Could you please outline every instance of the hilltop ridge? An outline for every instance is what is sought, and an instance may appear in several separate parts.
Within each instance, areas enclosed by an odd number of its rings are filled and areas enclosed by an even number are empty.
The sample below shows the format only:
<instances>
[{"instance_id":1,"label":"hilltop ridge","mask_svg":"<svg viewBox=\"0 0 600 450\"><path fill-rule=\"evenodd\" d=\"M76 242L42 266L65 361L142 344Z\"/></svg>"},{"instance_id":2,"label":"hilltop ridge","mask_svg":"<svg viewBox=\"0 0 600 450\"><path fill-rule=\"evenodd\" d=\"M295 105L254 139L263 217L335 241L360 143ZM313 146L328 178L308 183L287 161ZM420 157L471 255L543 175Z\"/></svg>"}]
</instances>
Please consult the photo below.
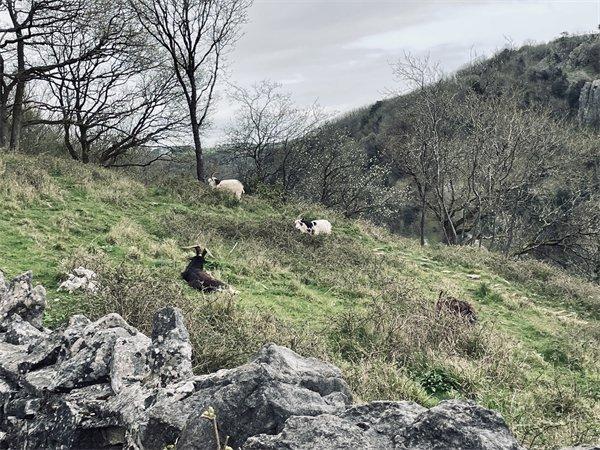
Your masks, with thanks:
<instances>
[{"instance_id":1,"label":"hilltop ridge","mask_svg":"<svg viewBox=\"0 0 600 450\"><path fill-rule=\"evenodd\" d=\"M505 48L488 58L477 59L450 76L484 96L490 97L509 93L518 95L524 107L543 106L552 110L557 117L566 117L574 121L578 119L581 93L584 85L600 78L600 34L585 34L581 35L565 35L546 43L531 43L518 47ZM404 103L411 100L411 92L380 101L345 115L338 122L338 126L347 129L351 135L359 139L365 139L372 135L367 142L372 144L373 138L388 128L395 115L400 114Z\"/></svg>"}]
</instances>

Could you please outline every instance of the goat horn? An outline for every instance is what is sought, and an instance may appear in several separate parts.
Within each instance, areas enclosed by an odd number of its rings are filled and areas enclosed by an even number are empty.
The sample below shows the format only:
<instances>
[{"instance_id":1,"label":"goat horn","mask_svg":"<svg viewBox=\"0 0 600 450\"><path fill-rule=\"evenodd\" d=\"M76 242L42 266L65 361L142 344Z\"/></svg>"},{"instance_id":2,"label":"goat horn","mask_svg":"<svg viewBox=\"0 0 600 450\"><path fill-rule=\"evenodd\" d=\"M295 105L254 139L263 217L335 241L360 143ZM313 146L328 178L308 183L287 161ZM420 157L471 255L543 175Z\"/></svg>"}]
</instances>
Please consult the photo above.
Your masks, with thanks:
<instances>
[{"instance_id":1,"label":"goat horn","mask_svg":"<svg viewBox=\"0 0 600 450\"><path fill-rule=\"evenodd\" d=\"M214 176L219 172L214 172L212 173L210 178L216 177Z\"/></svg>"},{"instance_id":2,"label":"goat horn","mask_svg":"<svg viewBox=\"0 0 600 450\"><path fill-rule=\"evenodd\" d=\"M214 256L210 250L206 247L204 247L199 244L183 247L181 248L185 250L198 249L202 249L206 250L206 251L209 256L214 258Z\"/></svg>"}]
</instances>

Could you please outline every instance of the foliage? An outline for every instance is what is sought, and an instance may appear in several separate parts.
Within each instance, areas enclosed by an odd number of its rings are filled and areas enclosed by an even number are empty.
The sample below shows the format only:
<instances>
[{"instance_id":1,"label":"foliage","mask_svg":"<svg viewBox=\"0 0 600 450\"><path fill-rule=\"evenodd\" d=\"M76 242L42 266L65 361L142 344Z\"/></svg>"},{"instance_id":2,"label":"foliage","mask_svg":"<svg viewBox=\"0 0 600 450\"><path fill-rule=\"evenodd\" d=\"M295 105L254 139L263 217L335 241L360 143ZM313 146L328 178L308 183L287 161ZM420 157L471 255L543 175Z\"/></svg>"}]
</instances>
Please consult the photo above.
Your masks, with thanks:
<instances>
[{"instance_id":1,"label":"foliage","mask_svg":"<svg viewBox=\"0 0 600 450\"><path fill-rule=\"evenodd\" d=\"M215 87L224 65L227 51L235 44L241 32L241 26L247 21L247 11L253 0L205 0L200 2L185 0L129 0L127 13L132 14L139 22L148 37L166 56L168 70L184 97L188 112L188 122L191 128L194 146L196 174L198 181L204 181L204 152L201 134L208 122L209 112L216 94Z\"/></svg>"},{"instance_id":2,"label":"foliage","mask_svg":"<svg viewBox=\"0 0 600 450\"><path fill-rule=\"evenodd\" d=\"M282 91L282 85L265 79L248 89L241 87L233 87L230 96L238 108L234 122L228 128L226 142L222 150L228 154L228 163L235 166L239 174L250 187L257 183L281 184L284 195L288 195L296 186L304 168L301 160L305 155L303 147L305 138L315 132L319 124L325 119L325 115L317 105L307 108L301 108L295 105L290 94Z\"/></svg>"},{"instance_id":3,"label":"foliage","mask_svg":"<svg viewBox=\"0 0 600 450\"><path fill-rule=\"evenodd\" d=\"M321 128L314 138L307 141L303 166L304 176L296 191L296 195L318 202L329 208L341 211L347 217L367 217L385 219L394 214L399 200L402 196L400 190L389 186L390 168L373 157L369 157L357 142L334 128L325 126Z\"/></svg>"}]
</instances>

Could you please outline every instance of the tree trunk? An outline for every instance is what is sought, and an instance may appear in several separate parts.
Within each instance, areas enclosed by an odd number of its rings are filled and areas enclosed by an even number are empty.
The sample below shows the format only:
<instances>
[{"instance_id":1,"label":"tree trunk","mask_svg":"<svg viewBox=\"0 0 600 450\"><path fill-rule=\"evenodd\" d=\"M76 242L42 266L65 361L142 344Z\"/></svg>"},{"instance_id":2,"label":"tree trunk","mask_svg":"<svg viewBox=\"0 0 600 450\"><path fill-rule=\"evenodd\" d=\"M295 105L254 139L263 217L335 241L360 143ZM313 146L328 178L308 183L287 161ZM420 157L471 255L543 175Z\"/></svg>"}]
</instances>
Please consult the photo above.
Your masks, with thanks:
<instances>
[{"instance_id":1,"label":"tree trunk","mask_svg":"<svg viewBox=\"0 0 600 450\"><path fill-rule=\"evenodd\" d=\"M196 159L196 174L198 181L203 182L205 181L204 164L202 144L201 141L199 127L195 120L196 119L192 119L192 128L194 143L194 148Z\"/></svg>"},{"instance_id":2,"label":"tree trunk","mask_svg":"<svg viewBox=\"0 0 600 450\"><path fill-rule=\"evenodd\" d=\"M504 245L503 252L505 256L508 256L513 245L514 235L514 230L516 222L517 210L516 203L515 201L511 216L509 224L507 231L507 239Z\"/></svg>"},{"instance_id":3,"label":"tree trunk","mask_svg":"<svg viewBox=\"0 0 600 450\"><path fill-rule=\"evenodd\" d=\"M66 122L63 126L64 134L64 144L73 160L78 160L80 159L78 154L74 148L70 140L70 127Z\"/></svg>"},{"instance_id":4,"label":"tree trunk","mask_svg":"<svg viewBox=\"0 0 600 450\"><path fill-rule=\"evenodd\" d=\"M25 89L25 81L23 77L24 76L25 66L24 44L22 38L21 32L17 30L16 35L18 39L17 46L17 78L15 96L12 111L12 122L10 144L10 150L19 150L22 123L23 109L23 104Z\"/></svg>"},{"instance_id":5,"label":"tree trunk","mask_svg":"<svg viewBox=\"0 0 600 450\"><path fill-rule=\"evenodd\" d=\"M10 141L10 150L16 151L19 150L20 142L22 121L23 109L23 103L25 83L23 81L19 81L16 86L15 96L14 101L12 112L12 123Z\"/></svg>"},{"instance_id":6,"label":"tree trunk","mask_svg":"<svg viewBox=\"0 0 600 450\"><path fill-rule=\"evenodd\" d=\"M3 94L1 99L0 97L0 147L2 148L6 147L8 132L8 111L7 100Z\"/></svg>"},{"instance_id":7,"label":"tree trunk","mask_svg":"<svg viewBox=\"0 0 600 450\"><path fill-rule=\"evenodd\" d=\"M423 195L421 203L420 225L419 229L420 235L420 245L423 246L425 245L425 230L426 208L426 202L425 195Z\"/></svg>"},{"instance_id":8,"label":"tree trunk","mask_svg":"<svg viewBox=\"0 0 600 450\"><path fill-rule=\"evenodd\" d=\"M7 140L8 114L8 85L7 87L4 71L4 58L0 54L0 147L2 148L6 147Z\"/></svg>"},{"instance_id":9,"label":"tree trunk","mask_svg":"<svg viewBox=\"0 0 600 450\"><path fill-rule=\"evenodd\" d=\"M192 73L188 73L188 78L190 82L191 90L191 94L188 98L188 106L190 114L190 121L192 130L196 163L196 174L198 181L203 182L205 181L204 165L202 144L200 134L200 125L198 119L198 101L196 89L196 81Z\"/></svg>"},{"instance_id":10,"label":"tree trunk","mask_svg":"<svg viewBox=\"0 0 600 450\"><path fill-rule=\"evenodd\" d=\"M88 164L90 159L89 150L90 152L90 145L87 136L87 128L85 127L80 127L80 133L81 155L81 160L84 164Z\"/></svg>"},{"instance_id":11,"label":"tree trunk","mask_svg":"<svg viewBox=\"0 0 600 450\"><path fill-rule=\"evenodd\" d=\"M456 245L458 240L455 232L451 222L449 219L446 219L441 221L441 225L443 229L444 233L445 240L447 245Z\"/></svg>"}]
</instances>

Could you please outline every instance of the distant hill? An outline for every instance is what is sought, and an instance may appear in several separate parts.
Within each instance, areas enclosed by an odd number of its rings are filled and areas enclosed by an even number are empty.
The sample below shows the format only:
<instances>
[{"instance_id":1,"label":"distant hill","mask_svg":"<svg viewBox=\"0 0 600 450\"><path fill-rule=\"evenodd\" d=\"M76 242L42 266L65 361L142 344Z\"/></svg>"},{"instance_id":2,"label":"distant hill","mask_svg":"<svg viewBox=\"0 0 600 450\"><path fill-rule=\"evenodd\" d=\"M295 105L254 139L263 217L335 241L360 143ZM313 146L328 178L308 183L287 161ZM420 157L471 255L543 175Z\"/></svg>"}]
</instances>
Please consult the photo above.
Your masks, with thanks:
<instances>
[{"instance_id":1,"label":"distant hill","mask_svg":"<svg viewBox=\"0 0 600 450\"><path fill-rule=\"evenodd\" d=\"M597 150L600 126L600 34L575 36L565 35L549 43L523 46L517 49L504 49L490 58L476 61L453 74L439 74L431 63L409 58L395 68L400 76L416 82L411 91L347 114L334 122L333 128L358 141L368 155L389 168L391 175L382 182L389 186L409 186L411 194L407 201L400 205L401 212L386 220L385 225L402 234L412 236L423 234L430 240L441 240L452 243L456 223L466 224L461 235L469 237L473 229L468 217L477 209L477 192L485 182L469 193L469 176L462 169L469 167L473 177L481 177L486 169L495 174L501 165L484 169L485 163L509 148L525 162L520 167L539 167L531 173L545 182L527 184L526 190L532 200L516 214L528 226L521 229L520 236L527 236L528 230L551 230L549 243L532 251L531 256L572 268L579 264L564 247L559 226L544 225L542 216L539 229L534 229L537 218L527 216L535 205L547 202L561 208L569 203L589 212L575 217L563 229L576 230L592 213L598 201L583 202L597 197L600 192L600 155ZM493 225L483 224L476 231L486 245L495 240L499 211L505 212L510 208L500 205L494 200L485 214ZM577 245L590 251L584 272L592 278L597 278L599 255L594 245ZM528 118L532 121L522 129L519 139L511 140L515 133L501 133ZM511 237L504 244L490 247L497 251L511 247ZM483 160L474 156L486 148L492 149ZM505 221L500 227L505 236L513 235ZM538 156L559 144L560 152ZM483 125L477 125L478 120L496 114ZM552 142L539 146L530 143L540 143L551 135ZM431 187L437 182L437 194L431 194ZM511 195L507 189L499 198L507 198ZM422 186L427 193L423 198L419 193ZM539 166L530 162L539 157ZM558 170L547 170L553 163ZM543 122L543 129L535 130Z\"/></svg>"},{"instance_id":2,"label":"distant hill","mask_svg":"<svg viewBox=\"0 0 600 450\"><path fill-rule=\"evenodd\" d=\"M600 78L600 34L588 34L575 36L565 35L549 43L525 45L516 49L504 49L491 58L477 61L458 71L454 76L464 84L484 96L493 96L518 92L524 107L542 105L551 109L559 117L567 117L575 121L579 110L579 102L581 91L585 83ZM339 119L338 126L344 128L355 137L363 140L366 149L371 153L377 151L377 138L389 125L396 115L401 114L403 106L412 99L410 94L376 102L372 105L352 112Z\"/></svg>"}]
</instances>

